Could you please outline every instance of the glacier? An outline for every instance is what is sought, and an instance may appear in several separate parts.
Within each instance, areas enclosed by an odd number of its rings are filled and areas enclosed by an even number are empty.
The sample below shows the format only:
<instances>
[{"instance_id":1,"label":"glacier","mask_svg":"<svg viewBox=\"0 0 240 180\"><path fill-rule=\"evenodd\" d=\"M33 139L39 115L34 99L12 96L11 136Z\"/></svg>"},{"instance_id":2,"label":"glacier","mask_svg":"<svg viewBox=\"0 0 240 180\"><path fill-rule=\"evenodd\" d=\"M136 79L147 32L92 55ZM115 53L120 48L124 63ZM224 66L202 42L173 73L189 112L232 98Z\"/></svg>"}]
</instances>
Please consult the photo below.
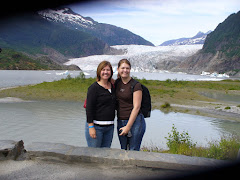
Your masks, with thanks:
<instances>
[{"instance_id":1,"label":"glacier","mask_svg":"<svg viewBox=\"0 0 240 180\"><path fill-rule=\"evenodd\" d=\"M170 70L169 66L169 64L179 63L188 57L194 54L203 47L203 44L191 45L167 46L158 46L134 45L116 45L110 47L118 50L122 50L123 54L115 55L95 55L84 57L68 59L70 60L64 64L69 65L73 64L78 66L81 70L86 71L96 71L98 65L101 61L106 60L112 64L113 68L117 67L119 60L124 59L128 59L131 63L132 67L132 71L138 72L141 71L150 72L154 72L164 70Z\"/></svg>"}]
</instances>

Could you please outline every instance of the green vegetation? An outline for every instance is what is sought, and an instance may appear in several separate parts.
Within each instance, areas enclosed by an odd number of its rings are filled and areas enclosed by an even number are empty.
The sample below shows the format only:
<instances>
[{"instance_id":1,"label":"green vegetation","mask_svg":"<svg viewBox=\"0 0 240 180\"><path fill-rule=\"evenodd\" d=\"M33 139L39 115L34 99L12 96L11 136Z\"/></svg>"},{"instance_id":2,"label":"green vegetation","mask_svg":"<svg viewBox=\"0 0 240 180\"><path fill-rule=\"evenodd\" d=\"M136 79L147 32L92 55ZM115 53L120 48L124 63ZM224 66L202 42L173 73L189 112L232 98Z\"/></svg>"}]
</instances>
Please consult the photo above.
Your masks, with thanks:
<instances>
[{"instance_id":1,"label":"green vegetation","mask_svg":"<svg viewBox=\"0 0 240 180\"><path fill-rule=\"evenodd\" d=\"M232 108L228 106L226 107L224 108L226 109L230 109Z\"/></svg>"},{"instance_id":2,"label":"green vegetation","mask_svg":"<svg viewBox=\"0 0 240 180\"><path fill-rule=\"evenodd\" d=\"M1 91L0 92L0 97L18 97L20 98L30 100L28 99L37 100L57 100L78 101L83 101L86 97L88 87L96 80L95 78L91 78L85 79L84 75L80 73L79 77L73 78L69 76L65 79L59 80L61 81L48 82L44 82L40 84L34 85L25 86L7 90Z\"/></svg>"},{"instance_id":3,"label":"green vegetation","mask_svg":"<svg viewBox=\"0 0 240 180\"><path fill-rule=\"evenodd\" d=\"M170 108L172 106L167 102L164 103L164 104L159 107L163 108Z\"/></svg>"},{"instance_id":4,"label":"green vegetation","mask_svg":"<svg viewBox=\"0 0 240 180\"><path fill-rule=\"evenodd\" d=\"M221 51L225 54L230 58L235 57L240 57L240 48L239 44L240 36L239 32L240 28L240 10L238 13L230 15L225 21L219 24L215 30L207 36L203 49L203 53L204 52L216 53L216 51Z\"/></svg>"},{"instance_id":5,"label":"green vegetation","mask_svg":"<svg viewBox=\"0 0 240 180\"><path fill-rule=\"evenodd\" d=\"M143 146L142 151L147 151L156 152L167 153L180 154L190 156L194 156L212 158L224 160L233 160L237 158L238 151L240 147L240 139L236 137L229 137L223 138L222 137L220 141L210 142L209 143L209 147L205 148L196 146L196 143L193 143L188 132L183 131L181 134L173 124L173 126L171 132L172 133L168 133L168 137L164 137L167 139L167 145L169 149L164 151L157 147L150 147L152 148L144 147Z\"/></svg>"},{"instance_id":6,"label":"green vegetation","mask_svg":"<svg viewBox=\"0 0 240 180\"><path fill-rule=\"evenodd\" d=\"M5 27L0 29L0 47L3 48L12 48L12 49L34 55L39 54L46 54L43 49L53 49L59 52L67 57L79 57L93 54L102 54L106 44L102 41L87 33L74 29L69 28L60 24L53 23L46 20L35 13L27 13L20 16L10 17L5 20L1 20L1 27Z\"/></svg>"},{"instance_id":7,"label":"green vegetation","mask_svg":"<svg viewBox=\"0 0 240 180\"><path fill-rule=\"evenodd\" d=\"M240 90L240 80L229 80L213 82L205 81L186 81L168 80L164 81L150 80L137 80L148 87L152 97L153 108L166 109L172 109L171 104L178 103L188 105L205 106L207 101L210 105L213 100L199 94L198 92L207 91L218 91L230 94L233 92L239 94ZM80 73L78 77L74 78L70 76L59 81L50 82L46 82L39 84L26 86L10 89L0 91L0 97L17 97L29 100L56 100L79 101L84 101L86 97L87 91L89 86L97 80L94 78L85 78L84 74ZM182 154L192 156L197 156L220 159L235 159L237 152L240 147L239 139L233 137L229 138L223 138L218 142L210 142L208 148L198 147L192 141L188 132L178 132L174 125L168 137L166 137L169 150L163 151L158 147L144 148L141 150L148 151ZM217 108L215 103L211 104ZM185 110L187 113L189 110Z\"/></svg>"},{"instance_id":8,"label":"green vegetation","mask_svg":"<svg viewBox=\"0 0 240 180\"><path fill-rule=\"evenodd\" d=\"M9 49L2 49L2 51L0 54L0 69L5 70L40 70L44 70L48 69L48 66L46 65L41 64L39 61L35 60L34 60L19 52Z\"/></svg>"},{"instance_id":9,"label":"green vegetation","mask_svg":"<svg viewBox=\"0 0 240 180\"><path fill-rule=\"evenodd\" d=\"M202 92L210 92L234 94L240 94L240 80L232 80L211 82L207 81L186 81L168 80L164 81L152 80L137 80L147 86L150 92L152 101L152 109L159 109L166 113L170 111L180 112L199 115L206 116L221 118L221 115L212 113L207 113L206 111L202 111L203 107L207 107L211 109L217 109L214 107L224 107L231 106L228 104L215 104L216 100L204 96ZM87 88L97 79L93 78L84 79L83 75L79 75L79 77L73 78L69 76L65 79L59 81L49 82L45 82L40 84L27 86L4 90L0 91L0 98L7 97L16 97L28 100L53 100L76 101L84 101L87 95ZM226 119L239 121L239 117L229 115L224 117ZM169 105L163 103L168 101ZM197 110L196 107L201 107Z\"/></svg>"},{"instance_id":10,"label":"green vegetation","mask_svg":"<svg viewBox=\"0 0 240 180\"><path fill-rule=\"evenodd\" d=\"M169 152L175 154L181 154L183 153L182 150L187 149L191 149L196 146L196 142L195 144L193 143L192 142L188 133L189 132L182 131L184 132L180 134L177 130L173 123L171 132L173 133L168 133L169 137L165 137L167 141L167 145L169 149Z\"/></svg>"},{"instance_id":11,"label":"green vegetation","mask_svg":"<svg viewBox=\"0 0 240 180\"><path fill-rule=\"evenodd\" d=\"M170 104L201 105L201 102L195 102L197 101L201 101L210 102L214 100L199 94L198 92L207 91L215 91L228 92L230 95L232 91L236 92L240 91L240 81L219 81L215 82L203 81L186 81L168 80L164 81L152 80L137 80L141 83L147 86L151 94L152 99L153 107L160 109L163 102L167 102ZM5 97L9 96L13 97L17 97L25 99L48 99L57 100L82 101L85 99L88 87L95 81L95 78L89 78L85 79L84 75L79 75L79 77L74 78L68 77L67 79L63 79L59 81L50 82L46 82L36 85L32 85L5 90L0 92L0 97Z\"/></svg>"}]
</instances>

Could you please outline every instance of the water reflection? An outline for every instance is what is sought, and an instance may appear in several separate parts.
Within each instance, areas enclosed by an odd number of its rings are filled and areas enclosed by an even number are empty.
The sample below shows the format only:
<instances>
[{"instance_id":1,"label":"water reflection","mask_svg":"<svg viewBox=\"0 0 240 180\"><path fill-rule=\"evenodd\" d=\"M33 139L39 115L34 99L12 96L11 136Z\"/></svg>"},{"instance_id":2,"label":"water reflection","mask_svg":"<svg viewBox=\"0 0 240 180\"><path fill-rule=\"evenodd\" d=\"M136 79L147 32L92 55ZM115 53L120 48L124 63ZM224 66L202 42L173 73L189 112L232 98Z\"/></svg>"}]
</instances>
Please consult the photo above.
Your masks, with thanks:
<instances>
[{"instance_id":1,"label":"water reflection","mask_svg":"<svg viewBox=\"0 0 240 180\"><path fill-rule=\"evenodd\" d=\"M33 142L54 142L63 143L76 146L87 146L84 134L84 126L86 121L85 110L82 106L83 104L79 102L64 102L42 101L38 101L34 102L6 103L0 103L0 140L23 140L27 144ZM143 145L148 146L157 146L166 150L166 141L164 137L168 136L168 132L170 132L173 123L180 133L184 130L189 132L190 136L194 142L197 142L197 145L207 146L207 142L213 140L218 140L224 134L230 134L234 133L240 136L240 123L238 122L225 121L220 119L192 115L181 113L171 113L165 114L158 110L153 110L151 118L146 118L147 128L143 141ZM112 147L115 148L120 148L116 130L115 131Z\"/></svg>"}]
</instances>

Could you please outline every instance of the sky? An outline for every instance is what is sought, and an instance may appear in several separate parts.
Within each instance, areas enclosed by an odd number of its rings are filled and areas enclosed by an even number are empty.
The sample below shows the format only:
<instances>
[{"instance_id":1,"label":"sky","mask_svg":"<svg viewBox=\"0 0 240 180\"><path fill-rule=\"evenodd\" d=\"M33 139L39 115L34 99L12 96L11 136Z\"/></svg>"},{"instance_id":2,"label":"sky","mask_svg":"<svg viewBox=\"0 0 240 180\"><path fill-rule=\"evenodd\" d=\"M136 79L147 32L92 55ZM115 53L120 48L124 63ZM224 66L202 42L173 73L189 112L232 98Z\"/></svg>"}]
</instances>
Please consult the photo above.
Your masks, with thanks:
<instances>
[{"instance_id":1,"label":"sky","mask_svg":"<svg viewBox=\"0 0 240 180\"><path fill-rule=\"evenodd\" d=\"M98 0L77 4L68 5L73 11L85 17L92 17L96 22L111 24L128 30L138 35L151 42L155 45L159 45L165 41L175 39L186 37L192 37L200 31L205 33L210 30L214 30L218 24L222 22L231 14L240 11L240 0Z\"/></svg>"}]
</instances>

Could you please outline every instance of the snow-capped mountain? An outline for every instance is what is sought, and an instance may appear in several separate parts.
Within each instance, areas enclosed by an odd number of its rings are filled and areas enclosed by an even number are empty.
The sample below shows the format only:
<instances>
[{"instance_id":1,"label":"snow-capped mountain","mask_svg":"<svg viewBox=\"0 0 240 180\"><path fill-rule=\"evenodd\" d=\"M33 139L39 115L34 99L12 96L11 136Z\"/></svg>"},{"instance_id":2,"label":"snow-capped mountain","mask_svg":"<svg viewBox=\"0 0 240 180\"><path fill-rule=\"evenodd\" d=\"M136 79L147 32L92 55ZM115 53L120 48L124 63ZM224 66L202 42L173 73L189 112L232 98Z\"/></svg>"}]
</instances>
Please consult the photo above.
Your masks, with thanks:
<instances>
[{"instance_id":1,"label":"snow-capped mountain","mask_svg":"<svg viewBox=\"0 0 240 180\"><path fill-rule=\"evenodd\" d=\"M193 45L171 46L160 46L156 47L140 45L119 45L115 46L111 46L111 48L114 48L123 52L126 54L118 55L95 55L86 57L70 59L65 65L69 65L73 64L79 66L82 70L87 71L95 71L98 65L102 60L106 60L110 61L113 67L117 67L119 60L126 58L131 62L133 72L134 71L147 71L166 70L170 70L180 63L188 57L192 55L202 48L202 45Z\"/></svg>"},{"instance_id":2,"label":"snow-capped mountain","mask_svg":"<svg viewBox=\"0 0 240 180\"><path fill-rule=\"evenodd\" d=\"M73 12L70 8L64 8L62 9L55 9L57 10L51 9L45 9L47 10L39 11L38 14L40 15L44 18L50 21L58 22L62 23L66 23L66 25L75 27L77 28L78 26L86 28L94 28L94 26L92 25L96 24L96 22L89 18L85 18L82 16Z\"/></svg>"},{"instance_id":3,"label":"snow-capped mountain","mask_svg":"<svg viewBox=\"0 0 240 180\"><path fill-rule=\"evenodd\" d=\"M106 52L110 47L104 42L88 33L71 28L68 27L62 23L57 23L52 20L48 20L41 15L36 12L30 12L22 15L12 16L7 19L0 19L1 28L0 29L0 44L1 48L8 48L27 53L27 54L36 55L38 58L41 54L43 56L47 55L56 62L61 63L66 62L70 58L87 56L95 54L102 54ZM91 24L90 20L88 21L83 19L77 18L86 24ZM68 14L70 20L71 14ZM60 14L62 12L57 12ZM72 14L72 19L74 17Z\"/></svg>"},{"instance_id":4,"label":"snow-capped mountain","mask_svg":"<svg viewBox=\"0 0 240 180\"><path fill-rule=\"evenodd\" d=\"M206 38L208 34L212 32L213 31L208 31L207 33L199 32L194 37L188 38L183 38L177 39L166 41L159 46L169 46L184 45L202 44L204 44Z\"/></svg>"},{"instance_id":5,"label":"snow-capped mountain","mask_svg":"<svg viewBox=\"0 0 240 180\"><path fill-rule=\"evenodd\" d=\"M91 18L89 17L84 17L74 12L69 8L59 8L57 9L48 9L41 11L38 12L38 14L49 21L64 25L72 29L81 31L89 33L89 34L100 39L109 45L124 45L128 44L147 45L153 46L153 44L152 43L133 33L127 30L113 25L101 23L99 23Z\"/></svg>"}]
</instances>

